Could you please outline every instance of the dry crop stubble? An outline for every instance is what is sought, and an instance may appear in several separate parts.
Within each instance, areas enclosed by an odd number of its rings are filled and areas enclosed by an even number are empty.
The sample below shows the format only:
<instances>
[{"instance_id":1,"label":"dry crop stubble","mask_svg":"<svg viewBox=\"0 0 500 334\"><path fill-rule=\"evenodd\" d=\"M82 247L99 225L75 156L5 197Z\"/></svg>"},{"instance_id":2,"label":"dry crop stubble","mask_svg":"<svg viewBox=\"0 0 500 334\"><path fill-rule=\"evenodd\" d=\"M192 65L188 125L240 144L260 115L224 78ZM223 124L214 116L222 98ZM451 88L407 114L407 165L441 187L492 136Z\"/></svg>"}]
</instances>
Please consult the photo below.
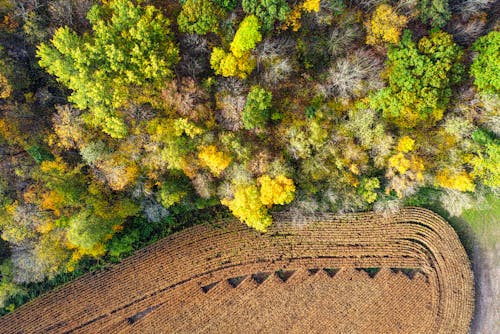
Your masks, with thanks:
<instances>
[{"instance_id":1,"label":"dry crop stubble","mask_svg":"<svg viewBox=\"0 0 500 334\"><path fill-rule=\"evenodd\" d=\"M282 222L262 235L237 222L222 222L217 226L201 225L186 230L146 248L108 270L87 275L28 304L0 319L0 327L7 333L32 333L36 332L69 333L109 332L118 333L228 333L249 332L306 333L323 332L346 333L467 333L474 308L473 278L468 258L453 229L435 213L419 208L405 208L395 215L385 216L374 213L351 214L343 216L324 215L309 218L309 222L298 229L287 216L275 217Z\"/></svg>"}]
</instances>

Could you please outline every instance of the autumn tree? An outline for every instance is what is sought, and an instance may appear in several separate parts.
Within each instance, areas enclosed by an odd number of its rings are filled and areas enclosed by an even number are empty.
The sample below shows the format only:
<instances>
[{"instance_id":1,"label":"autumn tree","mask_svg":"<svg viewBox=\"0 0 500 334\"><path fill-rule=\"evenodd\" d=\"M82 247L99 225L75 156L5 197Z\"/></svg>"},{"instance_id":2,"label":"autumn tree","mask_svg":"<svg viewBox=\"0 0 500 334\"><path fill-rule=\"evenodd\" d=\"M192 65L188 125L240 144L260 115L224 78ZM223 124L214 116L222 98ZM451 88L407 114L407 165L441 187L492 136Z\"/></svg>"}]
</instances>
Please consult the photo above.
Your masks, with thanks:
<instances>
[{"instance_id":1,"label":"autumn tree","mask_svg":"<svg viewBox=\"0 0 500 334\"><path fill-rule=\"evenodd\" d=\"M264 232L272 223L272 219L268 212L267 208L262 203L260 200L260 194L256 184L239 184L234 186L234 198L232 199L225 198L221 200L221 203L229 208L234 215L249 226L255 228L256 230Z\"/></svg>"},{"instance_id":2,"label":"autumn tree","mask_svg":"<svg viewBox=\"0 0 500 334\"><path fill-rule=\"evenodd\" d=\"M217 47L214 48L211 55L210 62L212 69L214 69L215 73L226 77L237 76L243 79L249 75L255 67L256 63L254 58L250 52L262 38L260 31L260 23L256 16L250 15L245 18L241 23L230 45L230 52L223 51L224 49Z\"/></svg>"},{"instance_id":3,"label":"autumn tree","mask_svg":"<svg viewBox=\"0 0 500 334\"><path fill-rule=\"evenodd\" d=\"M259 21L257 17L253 15L249 15L241 22L232 42L231 41L230 49L233 54L236 58L240 58L244 56L247 52L255 48L256 45L262 40L262 36L259 30L261 26Z\"/></svg>"},{"instance_id":4,"label":"autumn tree","mask_svg":"<svg viewBox=\"0 0 500 334\"><path fill-rule=\"evenodd\" d=\"M296 5L289 13L285 22L282 27L283 30L290 28L294 31L298 31L301 26L300 20L302 16L302 13L306 12L309 13L314 12L318 13L320 10L320 0L305 0L305 1Z\"/></svg>"},{"instance_id":5,"label":"autumn tree","mask_svg":"<svg viewBox=\"0 0 500 334\"><path fill-rule=\"evenodd\" d=\"M93 28L93 34L80 36L66 27L58 28L49 44L42 43L38 48L37 55L40 59L39 64L62 83L72 90L69 100L80 109L90 111L83 116L87 123L101 128L112 137L121 138L127 134L127 128L119 109L126 104L131 92L130 86L160 87L165 80L172 78L173 74L172 67L178 60L178 50L173 41L169 26L171 22L153 6L141 6L125 0L112 0L103 5L96 5L88 12L88 18Z\"/></svg>"},{"instance_id":6,"label":"autumn tree","mask_svg":"<svg viewBox=\"0 0 500 334\"><path fill-rule=\"evenodd\" d=\"M294 199L295 187L292 179L290 179L283 175L279 175L273 179L268 175L264 175L256 179L260 185L260 199L262 203L267 206L278 205L282 205L290 203Z\"/></svg>"},{"instance_id":7,"label":"autumn tree","mask_svg":"<svg viewBox=\"0 0 500 334\"><path fill-rule=\"evenodd\" d=\"M246 56L241 58L236 58L232 53L224 51L222 48L215 47L212 52L210 62L212 69L214 69L215 73L221 75L225 77L229 77L234 76L244 79L252 72L255 67L255 61L250 54L246 54Z\"/></svg>"},{"instance_id":8,"label":"autumn tree","mask_svg":"<svg viewBox=\"0 0 500 334\"><path fill-rule=\"evenodd\" d=\"M290 203L294 199L295 187L293 180L283 175L279 175L273 179L268 175L264 175L257 179L257 184L253 181L233 184L233 199L223 198L220 202L229 208L233 214L244 222L249 226L254 228L259 231L265 232L272 223L272 219L268 212L268 208L278 204L281 205Z\"/></svg>"},{"instance_id":9,"label":"autumn tree","mask_svg":"<svg viewBox=\"0 0 500 334\"><path fill-rule=\"evenodd\" d=\"M402 30L406 26L408 19L403 15L398 15L391 6L384 4L380 4L375 10L370 20L365 24L367 31L367 36L366 43L370 45L374 45L382 43L387 43L396 44L399 42Z\"/></svg>"},{"instance_id":10,"label":"autumn tree","mask_svg":"<svg viewBox=\"0 0 500 334\"><path fill-rule=\"evenodd\" d=\"M216 146L212 145L207 145L209 146L204 146L199 149L198 157L202 166L208 167L208 168L214 176L219 177L223 171L227 168L231 161L231 157L225 153L218 150Z\"/></svg>"},{"instance_id":11,"label":"autumn tree","mask_svg":"<svg viewBox=\"0 0 500 334\"><path fill-rule=\"evenodd\" d=\"M216 2L209 0L187 0L183 5L177 20L179 28L182 32L195 33L202 35L212 32L217 32L220 19L223 11L217 4Z\"/></svg>"}]
</instances>

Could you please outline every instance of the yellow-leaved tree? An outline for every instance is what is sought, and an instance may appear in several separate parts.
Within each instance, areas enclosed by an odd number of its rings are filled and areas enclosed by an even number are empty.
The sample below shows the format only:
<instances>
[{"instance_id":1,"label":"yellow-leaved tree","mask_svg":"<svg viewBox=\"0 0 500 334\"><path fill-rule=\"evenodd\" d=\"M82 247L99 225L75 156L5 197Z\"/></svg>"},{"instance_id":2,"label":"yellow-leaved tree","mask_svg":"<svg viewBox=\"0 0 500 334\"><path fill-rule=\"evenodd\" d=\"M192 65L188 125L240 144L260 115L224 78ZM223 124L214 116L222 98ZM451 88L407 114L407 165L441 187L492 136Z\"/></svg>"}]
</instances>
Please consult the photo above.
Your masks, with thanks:
<instances>
[{"instance_id":1,"label":"yellow-leaved tree","mask_svg":"<svg viewBox=\"0 0 500 334\"><path fill-rule=\"evenodd\" d=\"M367 35L366 44L371 45L375 45L385 43L397 44L400 39L402 30L406 26L408 19L403 15L398 15L390 5L382 4L377 7L369 21L364 24L367 30Z\"/></svg>"},{"instance_id":2,"label":"yellow-leaved tree","mask_svg":"<svg viewBox=\"0 0 500 334\"><path fill-rule=\"evenodd\" d=\"M293 180L288 178L283 175L279 175L274 179L267 175L264 175L257 179L261 187L260 190L260 199L263 204L267 206L271 206L277 204L281 205L290 203L294 199L295 187Z\"/></svg>"},{"instance_id":3,"label":"yellow-leaved tree","mask_svg":"<svg viewBox=\"0 0 500 334\"><path fill-rule=\"evenodd\" d=\"M235 216L244 222L249 226L264 233L272 223L272 219L267 210L277 204L281 205L290 203L294 199L295 187L292 179L288 178L283 175L279 175L274 179L267 175L263 175L257 179L257 183L237 184L233 186L233 199L225 198L221 200L222 204L228 207Z\"/></svg>"},{"instance_id":4,"label":"yellow-leaved tree","mask_svg":"<svg viewBox=\"0 0 500 334\"><path fill-rule=\"evenodd\" d=\"M244 222L249 226L259 231L264 232L266 231L268 226L272 225L272 219L268 212L267 208L262 203L260 199L260 192L255 184L248 184L246 185L236 185L234 189L234 197L232 200L225 198L221 200L221 203L229 208L233 214L235 216Z\"/></svg>"},{"instance_id":5,"label":"yellow-leaved tree","mask_svg":"<svg viewBox=\"0 0 500 334\"><path fill-rule=\"evenodd\" d=\"M218 150L215 145L207 145L209 146L204 146L199 149L198 157L202 166L207 167L214 176L219 177L223 171L227 168L231 161L232 160L230 156L223 152Z\"/></svg>"},{"instance_id":6,"label":"yellow-leaved tree","mask_svg":"<svg viewBox=\"0 0 500 334\"><path fill-rule=\"evenodd\" d=\"M463 192L469 191L472 192L475 190L475 185L470 175L464 170L456 172L452 171L448 169L443 170L438 172L435 177L435 181L438 186Z\"/></svg>"}]
</instances>

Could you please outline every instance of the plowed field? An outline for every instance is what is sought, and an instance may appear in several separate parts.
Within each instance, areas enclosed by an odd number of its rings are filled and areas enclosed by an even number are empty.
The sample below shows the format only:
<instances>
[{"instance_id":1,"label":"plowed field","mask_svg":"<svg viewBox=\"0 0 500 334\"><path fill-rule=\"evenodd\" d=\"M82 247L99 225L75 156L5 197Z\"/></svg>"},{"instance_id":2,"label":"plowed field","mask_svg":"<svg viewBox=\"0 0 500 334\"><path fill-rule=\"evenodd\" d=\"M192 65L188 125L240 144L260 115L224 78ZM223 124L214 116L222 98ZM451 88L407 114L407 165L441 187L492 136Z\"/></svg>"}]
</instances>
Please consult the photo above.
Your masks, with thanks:
<instances>
[{"instance_id":1,"label":"plowed field","mask_svg":"<svg viewBox=\"0 0 500 334\"><path fill-rule=\"evenodd\" d=\"M0 319L1 333L361 333L467 333L473 312L474 301L473 278L467 256L453 229L435 213L419 208L407 208L392 217L385 217L372 213L355 214L343 216L317 216L299 227L283 216L276 219L280 221L265 234L258 233L237 222L224 222L217 225L203 225L188 229L142 250L109 270L88 274L28 304Z\"/></svg>"}]
</instances>

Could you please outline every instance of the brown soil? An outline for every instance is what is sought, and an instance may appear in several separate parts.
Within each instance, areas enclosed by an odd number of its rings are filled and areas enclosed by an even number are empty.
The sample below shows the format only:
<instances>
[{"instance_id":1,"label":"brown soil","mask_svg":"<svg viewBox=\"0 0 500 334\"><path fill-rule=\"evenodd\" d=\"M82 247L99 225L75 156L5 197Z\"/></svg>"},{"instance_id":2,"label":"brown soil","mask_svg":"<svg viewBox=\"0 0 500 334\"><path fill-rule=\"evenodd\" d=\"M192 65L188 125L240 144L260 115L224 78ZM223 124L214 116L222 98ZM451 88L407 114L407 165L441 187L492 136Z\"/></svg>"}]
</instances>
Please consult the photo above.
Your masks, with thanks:
<instances>
[{"instance_id":1,"label":"brown soil","mask_svg":"<svg viewBox=\"0 0 500 334\"><path fill-rule=\"evenodd\" d=\"M28 304L0 319L2 333L308 333L467 333L472 315L474 302L473 279L468 258L453 229L438 216L429 211L417 208L408 208L391 217L385 217L372 213L315 217L299 228L286 217L278 217L279 223L266 234L260 234L236 222L225 222L217 226L198 226L184 231L144 249L107 271L89 274Z\"/></svg>"}]
</instances>

